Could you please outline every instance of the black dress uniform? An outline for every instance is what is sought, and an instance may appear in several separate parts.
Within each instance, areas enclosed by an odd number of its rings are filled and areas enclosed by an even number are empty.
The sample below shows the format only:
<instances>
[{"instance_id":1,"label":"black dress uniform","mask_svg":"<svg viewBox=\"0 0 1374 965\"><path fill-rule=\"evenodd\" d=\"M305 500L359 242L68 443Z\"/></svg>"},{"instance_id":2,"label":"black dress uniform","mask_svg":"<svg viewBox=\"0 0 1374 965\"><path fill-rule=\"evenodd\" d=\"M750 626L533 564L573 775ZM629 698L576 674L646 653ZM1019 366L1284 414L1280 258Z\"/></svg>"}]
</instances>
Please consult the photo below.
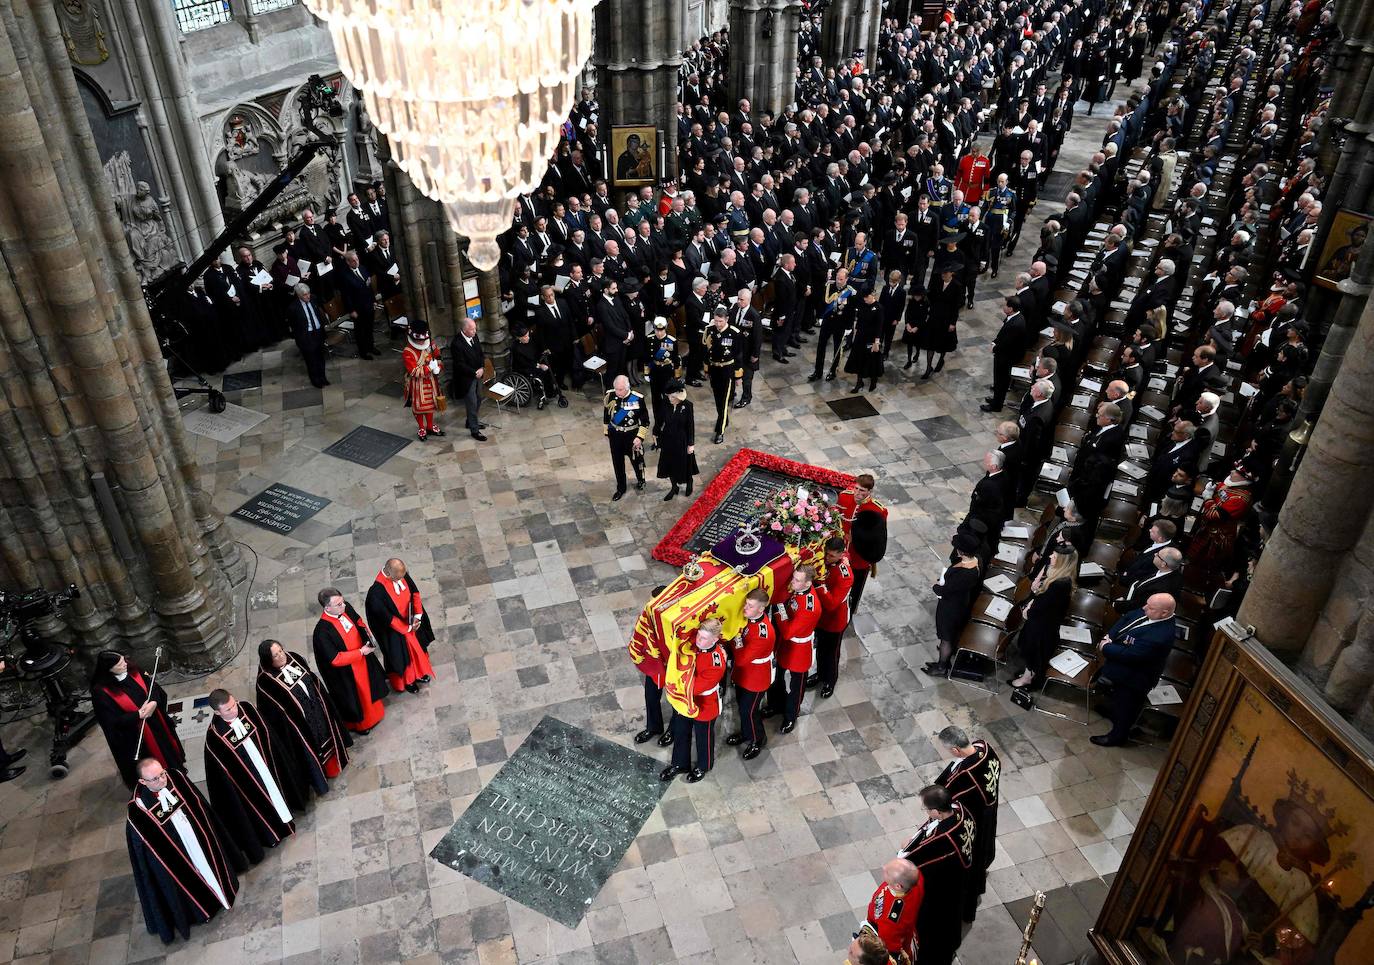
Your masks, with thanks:
<instances>
[{"instance_id":1,"label":"black dress uniform","mask_svg":"<svg viewBox=\"0 0 1374 965\"><path fill-rule=\"evenodd\" d=\"M603 409L605 432L608 437L617 486L613 499L619 500L627 490L627 479L624 460L629 457L637 478L636 489L643 489L645 483L644 468L645 464L642 452L636 453L634 447L635 440L643 440L647 434L649 423L643 396L639 392L629 391L623 399L612 390L605 394Z\"/></svg>"},{"instance_id":2,"label":"black dress uniform","mask_svg":"<svg viewBox=\"0 0 1374 965\"><path fill-rule=\"evenodd\" d=\"M916 965L951 965L961 940L961 916L967 875L974 861L976 826L963 804L954 802L951 816L927 822L898 854L916 865L925 884L925 891L918 917L917 934L921 937Z\"/></svg>"},{"instance_id":3,"label":"black dress uniform","mask_svg":"<svg viewBox=\"0 0 1374 965\"><path fill-rule=\"evenodd\" d=\"M992 278L996 278L999 270L1001 254L1005 246L1016 211L1016 193L1009 188L1001 188L994 186L986 196L987 212L983 222L986 226L988 261Z\"/></svg>"},{"instance_id":4,"label":"black dress uniform","mask_svg":"<svg viewBox=\"0 0 1374 965\"><path fill-rule=\"evenodd\" d=\"M665 333L661 338L655 334L648 339L645 370L649 380L652 406L652 433L656 439L662 431L665 414L669 408L666 387L675 377L680 366L676 338Z\"/></svg>"},{"instance_id":5,"label":"black dress uniform","mask_svg":"<svg viewBox=\"0 0 1374 965\"><path fill-rule=\"evenodd\" d=\"M974 850L972 863L967 873L964 889L963 921L974 921L978 898L985 892L987 870L995 856L996 827L1001 766L999 757L985 740L973 740L971 755L951 762L934 782L949 791L953 801L963 805L975 824Z\"/></svg>"},{"instance_id":6,"label":"black dress uniform","mask_svg":"<svg viewBox=\"0 0 1374 965\"><path fill-rule=\"evenodd\" d=\"M743 376L743 356L745 341L740 331L732 325L727 325L722 331L713 323L707 327L702 337L705 359L717 412L713 442L722 443L730 412L733 380Z\"/></svg>"},{"instance_id":7,"label":"black dress uniform","mask_svg":"<svg viewBox=\"0 0 1374 965\"><path fill-rule=\"evenodd\" d=\"M730 308L732 325L740 331L743 341L740 361L743 374L741 387L743 396L733 403L735 408L741 408L748 405L752 400L752 382L754 373L758 368L758 361L761 357L763 325L761 315L751 306L747 309L736 305Z\"/></svg>"}]
</instances>

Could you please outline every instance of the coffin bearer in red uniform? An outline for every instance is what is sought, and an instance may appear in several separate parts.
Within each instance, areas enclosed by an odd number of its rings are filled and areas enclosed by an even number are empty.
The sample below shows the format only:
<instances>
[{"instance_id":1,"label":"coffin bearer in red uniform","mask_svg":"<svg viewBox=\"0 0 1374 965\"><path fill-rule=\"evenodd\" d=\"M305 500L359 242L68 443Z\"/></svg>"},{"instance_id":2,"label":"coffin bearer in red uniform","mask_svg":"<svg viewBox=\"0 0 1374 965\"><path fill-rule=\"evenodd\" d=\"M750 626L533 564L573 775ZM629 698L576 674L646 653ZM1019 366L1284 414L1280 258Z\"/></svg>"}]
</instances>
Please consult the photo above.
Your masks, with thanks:
<instances>
[{"instance_id":1,"label":"coffin bearer in red uniform","mask_svg":"<svg viewBox=\"0 0 1374 965\"><path fill-rule=\"evenodd\" d=\"M699 782L714 764L714 723L720 712L719 687L727 668L726 653L721 645L722 625L720 620L712 618L700 623L691 646L694 667L686 677L697 712L693 717L678 712L672 719L673 739L672 762L659 774L662 781L670 781L678 774L687 774L687 783ZM691 766L692 743L696 744L696 767Z\"/></svg>"},{"instance_id":2,"label":"coffin bearer in red uniform","mask_svg":"<svg viewBox=\"0 0 1374 965\"><path fill-rule=\"evenodd\" d=\"M188 939L191 926L209 921L220 910L232 907L240 884L234 869L243 867L243 858L227 840L221 824L191 780L179 769L165 769L157 759L143 758L134 766L138 784L127 807L126 838L133 875L147 929L169 944L179 935Z\"/></svg>"},{"instance_id":3,"label":"coffin bearer in red uniform","mask_svg":"<svg viewBox=\"0 0 1374 965\"><path fill-rule=\"evenodd\" d=\"M257 677L257 707L273 738L282 766L301 775L319 796L328 792L328 778L336 777L348 762L347 748L353 742L342 726L321 682L299 654L285 651L280 642L268 639L259 646L260 666Z\"/></svg>"},{"instance_id":4,"label":"coffin bearer in red uniform","mask_svg":"<svg viewBox=\"0 0 1374 965\"><path fill-rule=\"evenodd\" d=\"M397 557L386 561L366 596L365 609L369 625L373 628L392 689L398 692L403 689L412 694L419 692L421 682L427 684L432 680L433 671L427 654L428 648L435 638L428 615L423 608L420 594L403 561Z\"/></svg>"},{"instance_id":5,"label":"coffin bearer in red uniform","mask_svg":"<svg viewBox=\"0 0 1374 965\"><path fill-rule=\"evenodd\" d=\"M837 682L841 651L841 638L850 621L850 594L854 579L844 540L839 537L831 537L825 544L826 577L815 591L823 611L816 630L817 654L817 673L808 677L807 686L821 685L820 698L832 697Z\"/></svg>"},{"instance_id":6,"label":"coffin bearer in red uniform","mask_svg":"<svg viewBox=\"0 0 1374 965\"><path fill-rule=\"evenodd\" d=\"M122 778L130 789L134 788L138 779L136 764L140 756L152 757L168 769L184 769L185 753L176 731L175 722L166 713L168 698L165 690L130 660L116 651L104 650L97 654L91 684L91 691L94 714L104 733Z\"/></svg>"},{"instance_id":7,"label":"coffin bearer in red uniform","mask_svg":"<svg viewBox=\"0 0 1374 965\"><path fill-rule=\"evenodd\" d=\"M746 761L757 757L767 742L763 721L763 700L771 684L774 671L774 654L778 634L768 615L768 594L756 588L747 594L743 608L747 622L734 644L732 679L734 683L740 718L740 732L727 736L726 743L732 746L745 745L742 757Z\"/></svg>"},{"instance_id":8,"label":"coffin bearer in red uniform","mask_svg":"<svg viewBox=\"0 0 1374 965\"><path fill-rule=\"evenodd\" d=\"M215 689L208 697L214 715L207 730L205 745L206 784L213 808L231 838L252 864L262 861L266 848L274 847L294 832L293 816L287 798L290 794L299 806L299 787L294 795L286 789L292 784L284 777L271 737L252 704L238 702L227 690Z\"/></svg>"},{"instance_id":9,"label":"coffin bearer in red uniform","mask_svg":"<svg viewBox=\"0 0 1374 965\"><path fill-rule=\"evenodd\" d=\"M785 719L779 733L791 733L799 716L808 673L812 665L816 627L821 615L821 606L813 587L815 572L809 564L794 568L790 586L791 594L777 609L779 624L779 640L776 650L778 671L769 692L767 709L763 716L768 717L781 713Z\"/></svg>"},{"instance_id":10,"label":"coffin bearer in red uniform","mask_svg":"<svg viewBox=\"0 0 1374 965\"><path fill-rule=\"evenodd\" d=\"M920 871L925 890L917 922L919 941L917 965L951 965L962 938L960 920L966 876L973 863L976 828L963 805L953 801L946 789L937 785L929 785L921 791L921 801L928 819L897 856L911 860Z\"/></svg>"},{"instance_id":11,"label":"coffin bearer in red uniform","mask_svg":"<svg viewBox=\"0 0 1374 965\"><path fill-rule=\"evenodd\" d=\"M970 740L966 732L957 726L947 726L936 735L941 744L954 759L936 779L935 783L948 791L952 801L962 804L975 824L976 832L972 864L967 873L964 888L963 921L973 923L976 914L978 899L986 889L986 872L995 857L996 828L1001 764L998 756L986 740Z\"/></svg>"},{"instance_id":12,"label":"coffin bearer in red uniform","mask_svg":"<svg viewBox=\"0 0 1374 965\"><path fill-rule=\"evenodd\" d=\"M865 920L877 931L890 955L905 965L915 961L918 912L923 900L924 884L916 866L907 859L895 858L883 866L883 881L873 893Z\"/></svg>"},{"instance_id":13,"label":"coffin bearer in red uniform","mask_svg":"<svg viewBox=\"0 0 1374 965\"><path fill-rule=\"evenodd\" d=\"M366 625L337 589L330 587L320 591L317 597L323 611L313 633L313 645L318 669L340 718L347 729L365 735L384 718L383 700L387 692L387 681L376 655L377 648Z\"/></svg>"},{"instance_id":14,"label":"coffin bearer in red uniform","mask_svg":"<svg viewBox=\"0 0 1374 965\"><path fill-rule=\"evenodd\" d=\"M423 441L429 435L444 436L444 431L435 424L435 414L439 409L443 396L440 379L443 364L439 354L433 348L427 322L421 318L410 321L407 344L402 353L405 370L405 399L413 414L418 426L418 438Z\"/></svg>"},{"instance_id":15,"label":"coffin bearer in red uniform","mask_svg":"<svg viewBox=\"0 0 1374 965\"><path fill-rule=\"evenodd\" d=\"M838 501L844 532L849 548L849 561L855 577L850 596L850 618L856 615L867 579L886 553L888 509L872 497L875 480L873 476L865 473L857 476L853 486L839 494Z\"/></svg>"}]
</instances>

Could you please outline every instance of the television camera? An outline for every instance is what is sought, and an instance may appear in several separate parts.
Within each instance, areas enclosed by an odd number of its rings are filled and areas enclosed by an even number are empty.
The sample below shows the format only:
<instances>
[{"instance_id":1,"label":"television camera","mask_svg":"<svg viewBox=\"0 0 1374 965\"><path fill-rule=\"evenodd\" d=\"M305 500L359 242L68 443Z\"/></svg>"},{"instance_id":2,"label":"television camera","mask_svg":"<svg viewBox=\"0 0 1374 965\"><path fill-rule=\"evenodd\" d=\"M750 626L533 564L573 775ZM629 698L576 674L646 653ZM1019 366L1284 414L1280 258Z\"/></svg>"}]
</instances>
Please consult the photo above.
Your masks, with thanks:
<instances>
[{"instance_id":1,"label":"television camera","mask_svg":"<svg viewBox=\"0 0 1374 965\"><path fill-rule=\"evenodd\" d=\"M4 649L2 658L21 681L39 684L43 689L46 711L53 724L53 742L49 757L49 774L55 779L63 778L70 772L66 762L68 752L94 724L94 717L89 709L83 710L81 692L62 679L72 662L73 650L69 646L43 641L36 625L45 618L56 614L81 594L76 584L59 591L31 590L20 593L0 589L0 646ZM15 653L10 647L18 639L23 649Z\"/></svg>"}]
</instances>

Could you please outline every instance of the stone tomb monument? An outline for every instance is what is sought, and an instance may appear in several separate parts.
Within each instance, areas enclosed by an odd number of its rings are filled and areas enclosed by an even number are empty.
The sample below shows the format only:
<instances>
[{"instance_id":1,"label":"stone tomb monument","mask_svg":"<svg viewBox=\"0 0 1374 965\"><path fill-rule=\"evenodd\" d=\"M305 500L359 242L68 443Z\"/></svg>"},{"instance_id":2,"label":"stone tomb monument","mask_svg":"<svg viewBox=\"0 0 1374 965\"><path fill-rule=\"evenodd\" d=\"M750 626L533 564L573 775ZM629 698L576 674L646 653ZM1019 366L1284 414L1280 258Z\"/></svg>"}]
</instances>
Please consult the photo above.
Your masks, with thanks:
<instances>
[{"instance_id":1,"label":"stone tomb monument","mask_svg":"<svg viewBox=\"0 0 1374 965\"><path fill-rule=\"evenodd\" d=\"M657 778L662 763L546 715L430 854L436 860L570 928L576 928L669 786Z\"/></svg>"}]
</instances>

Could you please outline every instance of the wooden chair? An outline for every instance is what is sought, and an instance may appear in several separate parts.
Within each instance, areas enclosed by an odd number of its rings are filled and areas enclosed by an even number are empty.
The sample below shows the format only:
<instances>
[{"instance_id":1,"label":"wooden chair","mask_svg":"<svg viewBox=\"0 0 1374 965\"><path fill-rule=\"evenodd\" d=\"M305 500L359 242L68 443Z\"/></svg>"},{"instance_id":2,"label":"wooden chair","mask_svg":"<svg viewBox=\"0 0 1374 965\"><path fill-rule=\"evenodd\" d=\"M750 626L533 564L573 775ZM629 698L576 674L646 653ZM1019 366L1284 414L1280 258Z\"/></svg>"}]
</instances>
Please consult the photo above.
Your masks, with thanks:
<instances>
[{"instance_id":1,"label":"wooden chair","mask_svg":"<svg viewBox=\"0 0 1374 965\"><path fill-rule=\"evenodd\" d=\"M1012 598L1005 598L985 592L976 602L970 617L970 623L976 623L992 627L1008 634L1015 631L1020 625L1021 617L1019 606ZM1011 608L1005 617L997 617L990 614L987 609L1000 599L1011 603Z\"/></svg>"},{"instance_id":2,"label":"wooden chair","mask_svg":"<svg viewBox=\"0 0 1374 965\"><path fill-rule=\"evenodd\" d=\"M951 661L949 679L957 683L990 693L996 693L999 688L997 669L1006 664L1006 650L1011 636L994 626L970 620L962 633ZM987 679L990 671L984 670L977 679L969 675L973 673L966 665L970 663L984 666L991 662L992 687L981 682Z\"/></svg>"},{"instance_id":3,"label":"wooden chair","mask_svg":"<svg viewBox=\"0 0 1374 965\"><path fill-rule=\"evenodd\" d=\"M1034 708L1037 712L1062 719L1071 720L1084 726L1092 722L1091 702L1093 680L1102 663L1099 657L1092 655L1087 665L1074 675L1064 674L1050 665L1046 667L1046 677L1041 689L1040 700L1036 701ZM1072 714L1055 711L1044 706L1044 698L1048 696L1051 685L1067 689L1081 693L1084 704L1084 712L1082 720Z\"/></svg>"},{"instance_id":4,"label":"wooden chair","mask_svg":"<svg viewBox=\"0 0 1374 965\"><path fill-rule=\"evenodd\" d=\"M504 383L497 379L492 360L488 357L484 362L483 388L487 399L495 403L498 413L505 407L518 411L520 406L518 394L513 386L508 383Z\"/></svg>"},{"instance_id":5,"label":"wooden chair","mask_svg":"<svg viewBox=\"0 0 1374 965\"><path fill-rule=\"evenodd\" d=\"M1054 444L1066 446L1079 447L1087 431L1085 427L1060 422L1056 428L1054 436Z\"/></svg>"},{"instance_id":6,"label":"wooden chair","mask_svg":"<svg viewBox=\"0 0 1374 965\"><path fill-rule=\"evenodd\" d=\"M1113 495L1108 501L1099 517L1097 533L1098 538L1112 541L1123 540L1126 533L1138 523L1141 510L1137 502Z\"/></svg>"},{"instance_id":7,"label":"wooden chair","mask_svg":"<svg viewBox=\"0 0 1374 965\"><path fill-rule=\"evenodd\" d=\"M1065 622L1081 625L1086 625L1098 630L1113 625L1119 616L1107 598L1089 589L1079 588L1073 592L1065 617Z\"/></svg>"}]
</instances>

